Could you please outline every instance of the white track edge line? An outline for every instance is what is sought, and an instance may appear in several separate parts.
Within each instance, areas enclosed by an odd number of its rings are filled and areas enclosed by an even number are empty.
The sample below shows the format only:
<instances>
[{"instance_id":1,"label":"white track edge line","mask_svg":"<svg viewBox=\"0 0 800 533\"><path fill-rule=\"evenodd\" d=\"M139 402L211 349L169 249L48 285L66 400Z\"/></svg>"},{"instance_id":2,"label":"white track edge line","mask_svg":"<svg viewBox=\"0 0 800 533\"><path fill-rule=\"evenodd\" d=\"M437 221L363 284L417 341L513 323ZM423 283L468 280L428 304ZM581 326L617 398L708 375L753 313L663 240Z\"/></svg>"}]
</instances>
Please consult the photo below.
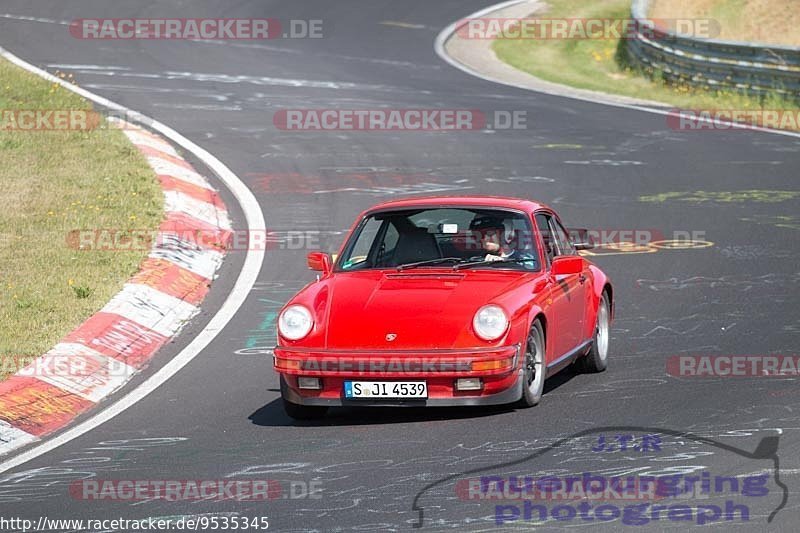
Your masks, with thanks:
<instances>
[{"instance_id":1,"label":"white track edge line","mask_svg":"<svg viewBox=\"0 0 800 533\"><path fill-rule=\"evenodd\" d=\"M462 25L469 19L478 18L495 11L528 1L529 0L509 0L485 8L460 19L445 27L437 36L434 43L435 51L440 58L452 66L480 79L534 92L596 104L668 116L674 110L662 110L649 107L606 100L599 96L597 100L577 95L534 88L485 75L450 57L445 48L445 44L456 31ZM792 137L800 138L800 133L774 129L700 117L692 117L692 120L709 124L717 124L724 125L733 129L743 129ZM665 107L672 104L664 103ZM571 89L568 85L563 87ZM609 93L609 97L615 96Z\"/></svg>"},{"instance_id":2,"label":"white track edge line","mask_svg":"<svg viewBox=\"0 0 800 533\"><path fill-rule=\"evenodd\" d=\"M143 399L177 373L213 341L219 333L232 319L244 303L256 281L264 262L265 250L251 250L247 253L241 272L230 294L204 330L199 334L178 354L147 380L108 407L76 426L26 451L0 463L0 474L28 462L77 438L111 419ZM28 63L0 46L0 55L14 64L49 81L56 83L104 107L127 113L127 117L152 128L193 154L214 172L233 194L244 212L248 228L252 231L266 231L266 225L261 208L253 194L241 179L213 155L168 126L148 117L58 78Z\"/></svg>"}]
</instances>

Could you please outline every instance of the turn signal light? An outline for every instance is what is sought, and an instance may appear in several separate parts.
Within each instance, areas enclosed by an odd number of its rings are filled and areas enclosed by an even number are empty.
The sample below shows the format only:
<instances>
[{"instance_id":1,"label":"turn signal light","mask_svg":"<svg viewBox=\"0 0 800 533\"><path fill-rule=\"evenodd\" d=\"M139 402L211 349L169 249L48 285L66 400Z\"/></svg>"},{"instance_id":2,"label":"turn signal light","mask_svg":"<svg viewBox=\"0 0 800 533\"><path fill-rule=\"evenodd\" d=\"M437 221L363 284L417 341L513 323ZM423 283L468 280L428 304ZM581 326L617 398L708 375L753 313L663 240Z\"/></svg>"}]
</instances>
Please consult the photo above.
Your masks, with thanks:
<instances>
[{"instance_id":1,"label":"turn signal light","mask_svg":"<svg viewBox=\"0 0 800 533\"><path fill-rule=\"evenodd\" d=\"M283 359L275 357L274 362L274 366L276 370L281 371L281 370L288 371L297 371L301 370L301 361L297 360Z\"/></svg>"},{"instance_id":2,"label":"turn signal light","mask_svg":"<svg viewBox=\"0 0 800 533\"><path fill-rule=\"evenodd\" d=\"M473 372L490 371L502 370L510 368L513 363L513 359L507 359L503 360L477 361L471 362L471 369Z\"/></svg>"}]
</instances>

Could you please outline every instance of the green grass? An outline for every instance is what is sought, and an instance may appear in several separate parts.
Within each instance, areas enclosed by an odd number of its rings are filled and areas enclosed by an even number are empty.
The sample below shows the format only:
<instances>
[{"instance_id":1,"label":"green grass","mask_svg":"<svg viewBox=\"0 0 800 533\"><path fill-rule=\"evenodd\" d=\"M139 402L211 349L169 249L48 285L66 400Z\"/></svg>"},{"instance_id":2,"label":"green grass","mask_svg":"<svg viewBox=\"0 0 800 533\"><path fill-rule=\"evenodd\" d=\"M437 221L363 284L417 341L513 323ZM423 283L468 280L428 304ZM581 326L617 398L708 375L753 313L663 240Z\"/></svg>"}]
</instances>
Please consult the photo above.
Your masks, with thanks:
<instances>
[{"instance_id":1,"label":"green grass","mask_svg":"<svg viewBox=\"0 0 800 533\"><path fill-rule=\"evenodd\" d=\"M800 109L800 105L775 95L761 99L737 93L694 88L684 85L678 86L660 81L653 80L627 64L624 41L609 39L553 40L498 39L491 45L499 58L514 67L545 80L574 87L662 102L686 109ZM631 0L549 0L549 11L536 15L543 18L600 18L629 19Z\"/></svg>"},{"instance_id":2,"label":"green grass","mask_svg":"<svg viewBox=\"0 0 800 533\"><path fill-rule=\"evenodd\" d=\"M0 380L17 369L17 362L41 355L82 322L105 305L137 268L148 252L79 251L68 245L67 236L71 230L92 229L156 229L163 215L163 197L154 173L144 158L120 130L104 128L87 131L0 131L0 290ZM0 59L0 110L61 109L92 109L88 102L56 84L50 83Z\"/></svg>"}]
</instances>

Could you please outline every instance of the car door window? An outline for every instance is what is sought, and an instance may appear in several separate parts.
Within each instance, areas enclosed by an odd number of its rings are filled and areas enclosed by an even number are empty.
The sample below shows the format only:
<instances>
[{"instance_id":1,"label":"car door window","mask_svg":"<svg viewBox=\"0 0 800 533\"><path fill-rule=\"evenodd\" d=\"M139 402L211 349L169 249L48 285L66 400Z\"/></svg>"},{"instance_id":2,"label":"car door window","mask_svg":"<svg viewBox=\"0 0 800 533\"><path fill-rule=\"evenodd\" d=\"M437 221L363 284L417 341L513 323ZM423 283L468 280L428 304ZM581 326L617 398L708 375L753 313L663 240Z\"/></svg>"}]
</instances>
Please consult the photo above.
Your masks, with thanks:
<instances>
[{"instance_id":1,"label":"car door window","mask_svg":"<svg viewBox=\"0 0 800 533\"><path fill-rule=\"evenodd\" d=\"M575 255L576 251L566 231L558 220L551 217L550 221L558 250L558 255Z\"/></svg>"},{"instance_id":2,"label":"car door window","mask_svg":"<svg viewBox=\"0 0 800 533\"><path fill-rule=\"evenodd\" d=\"M383 222L373 218L369 218L366 222L359 235L357 240L354 244L350 255L350 259L343 264L342 268L347 270L361 268L359 267L368 266L366 262L371 248Z\"/></svg>"},{"instance_id":3,"label":"car door window","mask_svg":"<svg viewBox=\"0 0 800 533\"><path fill-rule=\"evenodd\" d=\"M393 223L387 221L388 225L382 240L376 253L376 257L375 261L376 265L381 267L386 266L387 258L391 258L394 254L400 234L398 230Z\"/></svg>"},{"instance_id":4,"label":"car door window","mask_svg":"<svg viewBox=\"0 0 800 533\"><path fill-rule=\"evenodd\" d=\"M550 216L541 212L535 216L537 227L542 237L547 266L548 268L557 254L557 252L552 231L550 227Z\"/></svg>"}]
</instances>

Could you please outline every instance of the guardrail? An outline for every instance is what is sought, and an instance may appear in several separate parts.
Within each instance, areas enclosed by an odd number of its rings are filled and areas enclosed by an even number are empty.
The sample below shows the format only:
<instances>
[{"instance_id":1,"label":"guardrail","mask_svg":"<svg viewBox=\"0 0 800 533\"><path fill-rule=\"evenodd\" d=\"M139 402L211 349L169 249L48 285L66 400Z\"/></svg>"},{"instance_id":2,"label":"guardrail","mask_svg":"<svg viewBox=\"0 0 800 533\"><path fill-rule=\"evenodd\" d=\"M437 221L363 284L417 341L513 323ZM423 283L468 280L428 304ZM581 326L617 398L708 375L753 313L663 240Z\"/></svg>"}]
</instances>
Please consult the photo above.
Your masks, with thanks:
<instances>
[{"instance_id":1,"label":"guardrail","mask_svg":"<svg viewBox=\"0 0 800 533\"><path fill-rule=\"evenodd\" d=\"M638 28L648 27L647 35L640 30L627 43L629 55L636 65L662 73L664 77L676 82L722 90L740 91L755 94L779 93L789 98L800 100L800 48L753 43L692 38L659 28L652 29L647 22L650 0L633 0L631 11Z\"/></svg>"}]
</instances>

